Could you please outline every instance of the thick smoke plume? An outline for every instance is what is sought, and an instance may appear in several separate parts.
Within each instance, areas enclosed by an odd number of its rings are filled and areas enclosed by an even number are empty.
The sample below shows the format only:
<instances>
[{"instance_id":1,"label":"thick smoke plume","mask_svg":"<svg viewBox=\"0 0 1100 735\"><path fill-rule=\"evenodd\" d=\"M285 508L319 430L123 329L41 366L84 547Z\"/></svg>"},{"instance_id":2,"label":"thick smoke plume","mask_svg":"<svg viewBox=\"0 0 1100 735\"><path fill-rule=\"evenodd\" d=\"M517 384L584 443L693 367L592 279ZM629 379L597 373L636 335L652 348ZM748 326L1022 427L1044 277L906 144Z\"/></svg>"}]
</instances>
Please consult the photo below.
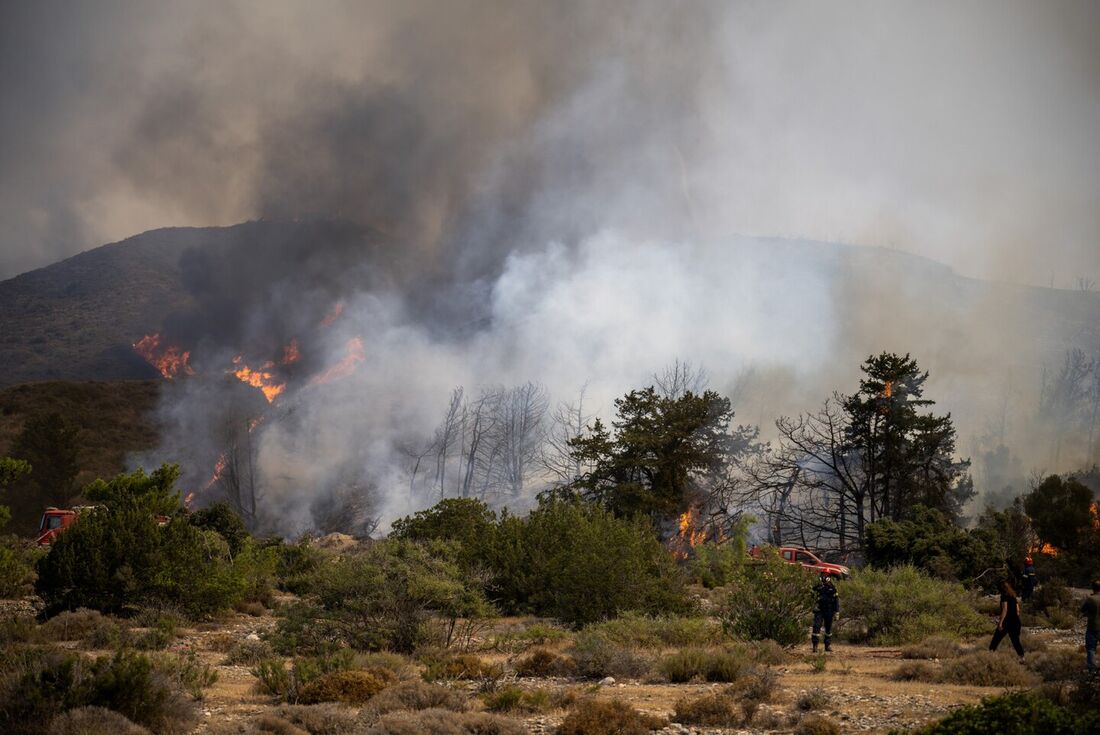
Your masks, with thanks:
<instances>
[{"instance_id":1,"label":"thick smoke plume","mask_svg":"<svg viewBox=\"0 0 1100 735\"><path fill-rule=\"evenodd\" d=\"M945 261L967 275L1064 286L1100 271L1096 209L1100 62L1087 28L1095 27L1096 5L1066 2L1054 13L1023 3L888 9L871 2L845 6L643 2L392 2L267 3L36 4L0 11L0 79L27 104L6 105L0 120L0 214L16 241L32 244L0 264L12 269L147 227L255 221L215 248L188 250L180 262L195 305L163 324L165 336L188 347L197 375L166 390L164 447L139 461L181 460L200 500L223 454L237 480L260 490L256 520L286 533L327 526L346 507L367 526L430 500L410 473L440 426L456 386L470 403L532 381L543 386L550 406L585 395L586 413L608 413L612 399L681 358L706 367L713 388L737 396L738 419L767 427L778 413L809 410L834 389L852 390L861 359L883 349L910 352L933 374L927 391L956 416L965 451L1010 451L1013 479L1032 469L1074 469L1092 460L1091 447L1051 441L1049 428L1031 426L1041 407L1042 370L1055 371L1067 347L1100 353L1094 318L1068 325L1060 314L1096 314L1096 294L997 288L964 278L919 257L826 245L817 240L889 245ZM286 383L273 402L228 374L243 365ZM780 234L789 240L734 236L736 232ZM279 363L292 341L301 359ZM16 142L35 128L45 142ZM1055 417L1058 432L1078 426Z\"/></svg>"}]
</instances>

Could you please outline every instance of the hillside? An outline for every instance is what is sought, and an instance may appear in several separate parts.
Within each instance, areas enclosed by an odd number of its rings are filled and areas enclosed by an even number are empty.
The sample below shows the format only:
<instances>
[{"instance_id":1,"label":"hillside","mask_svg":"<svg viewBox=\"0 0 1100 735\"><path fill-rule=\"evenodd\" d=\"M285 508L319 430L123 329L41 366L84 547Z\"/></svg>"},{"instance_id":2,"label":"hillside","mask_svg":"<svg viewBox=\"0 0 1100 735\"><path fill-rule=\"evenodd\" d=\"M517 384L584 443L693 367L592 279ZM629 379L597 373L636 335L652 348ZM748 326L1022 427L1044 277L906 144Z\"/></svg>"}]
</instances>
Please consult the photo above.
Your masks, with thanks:
<instances>
[{"instance_id":1,"label":"hillside","mask_svg":"<svg viewBox=\"0 0 1100 735\"><path fill-rule=\"evenodd\" d=\"M0 456L6 456L28 417L56 412L81 429L78 436L80 474L77 481L82 484L97 477L108 477L123 471L126 453L154 448L158 439L155 410L160 393L160 381L73 382L51 381L20 385L0 390ZM34 495L33 486L27 484L12 489L7 498L0 497L0 501L11 506L13 512L12 531L26 534L32 530L44 503Z\"/></svg>"},{"instance_id":2,"label":"hillside","mask_svg":"<svg viewBox=\"0 0 1100 735\"><path fill-rule=\"evenodd\" d=\"M309 270L286 265L319 252L331 259L332 253L362 243L362 228L324 221L250 222L230 227L158 229L92 250L0 283L0 386L43 380L127 380L155 378L158 373L135 352L132 345L145 335L171 326L193 344L205 334L196 334L193 324L200 323L205 331L215 324L230 328L241 299L261 298L267 289L289 274L299 275Z\"/></svg>"}]
</instances>

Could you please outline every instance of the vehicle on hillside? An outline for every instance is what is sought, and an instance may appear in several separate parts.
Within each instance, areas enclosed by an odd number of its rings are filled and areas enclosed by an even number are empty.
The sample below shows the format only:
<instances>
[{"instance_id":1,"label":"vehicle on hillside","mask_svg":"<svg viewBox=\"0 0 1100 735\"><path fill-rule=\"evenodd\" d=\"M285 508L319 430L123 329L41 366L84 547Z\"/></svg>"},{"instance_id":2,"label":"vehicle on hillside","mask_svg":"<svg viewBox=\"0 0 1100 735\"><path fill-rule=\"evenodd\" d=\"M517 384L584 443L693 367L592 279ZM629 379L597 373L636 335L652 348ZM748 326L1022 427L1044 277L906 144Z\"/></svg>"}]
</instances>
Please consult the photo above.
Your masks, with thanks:
<instances>
[{"instance_id":1,"label":"vehicle on hillside","mask_svg":"<svg viewBox=\"0 0 1100 735\"><path fill-rule=\"evenodd\" d=\"M775 549L781 559L792 564L799 564L804 567L833 577L846 578L850 575L850 569L846 566L824 561L812 552L804 548L783 546ZM753 545L749 551L751 557L759 559L763 553L763 547Z\"/></svg>"}]
</instances>

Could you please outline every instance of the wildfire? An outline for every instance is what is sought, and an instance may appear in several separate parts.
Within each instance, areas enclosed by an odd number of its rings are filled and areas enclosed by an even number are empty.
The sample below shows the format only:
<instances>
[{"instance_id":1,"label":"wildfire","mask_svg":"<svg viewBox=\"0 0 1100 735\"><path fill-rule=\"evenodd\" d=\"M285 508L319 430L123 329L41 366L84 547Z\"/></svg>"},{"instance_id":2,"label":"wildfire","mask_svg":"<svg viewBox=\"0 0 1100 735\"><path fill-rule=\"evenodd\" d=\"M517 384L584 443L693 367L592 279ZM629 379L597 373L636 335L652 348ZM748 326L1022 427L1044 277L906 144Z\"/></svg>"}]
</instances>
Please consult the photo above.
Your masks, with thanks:
<instances>
[{"instance_id":1,"label":"wildfire","mask_svg":"<svg viewBox=\"0 0 1100 735\"><path fill-rule=\"evenodd\" d=\"M310 380L310 384L324 384L338 378L342 378L354 372L358 364L365 359L365 349L362 339L358 337L353 337L348 342L345 349L345 355L341 360Z\"/></svg>"},{"instance_id":2,"label":"wildfire","mask_svg":"<svg viewBox=\"0 0 1100 735\"><path fill-rule=\"evenodd\" d=\"M1055 557L1059 556L1059 549L1049 543L1044 543L1040 548L1039 546L1038 552L1048 556Z\"/></svg>"},{"instance_id":3,"label":"wildfire","mask_svg":"<svg viewBox=\"0 0 1100 735\"><path fill-rule=\"evenodd\" d=\"M263 364L259 370L250 369L243 361L243 357L239 355L232 360L235 367L231 372L240 380L247 384L260 389L269 403L273 403L274 399L285 391L286 383L278 382L272 370L274 364L270 361Z\"/></svg>"},{"instance_id":4,"label":"wildfire","mask_svg":"<svg viewBox=\"0 0 1100 735\"><path fill-rule=\"evenodd\" d=\"M881 395L885 398L891 398L892 394L893 386L892 388L893 381L887 379L884 383L884 387Z\"/></svg>"},{"instance_id":5,"label":"wildfire","mask_svg":"<svg viewBox=\"0 0 1100 735\"><path fill-rule=\"evenodd\" d=\"M1095 500L1090 506L1090 513L1092 520L1092 524L1095 529L1100 529L1100 509L1098 509L1098 504Z\"/></svg>"},{"instance_id":6,"label":"wildfire","mask_svg":"<svg viewBox=\"0 0 1100 735\"><path fill-rule=\"evenodd\" d=\"M320 323L320 327L329 327L337 320L344 310L344 306L343 302L337 302L334 306L325 316Z\"/></svg>"},{"instance_id":7,"label":"wildfire","mask_svg":"<svg viewBox=\"0 0 1100 735\"><path fill-rule=\"evenodd\" d=\"M284 347L283 356L281 362L282 365L289 365L297 362L300 358L300 354L296 338L292 340Z\"/></svg>"},{"instance_id":8,"label":"wildfire","mask_svg":"<svg viewBox=\"0 0 1100 735\"><path fill-rule=\"evenodd\" d=\"M680 559L685 559L692 548L705 541L706 537L706 531L698 526L697 508L690 508L679 516L678 527L678 533L672 543L674 555Z\"/></svg>"},{"instance_id":9,"label":"wildfire","mask_svg":"<svg viewBox=\"0 0 1100 735\"><path fill-rule=\"evenodd\" d=\"M216 483L221 477L228 465L226 456L223 452L219 457L216 463L212 477L203 488L204 491L208 489Z\"/></svg>"},{"instance_id":10,"label":"wildfire","mask_svg":"<svg viewBox=\"0 0 1100 735\"><path fill-rule=\"evenodd\" d=\"M161 349L161 337L159 333L154 333L145 336L132 345L133 349L151 365L157 369L164 378L171 379L179 375L193 375L194 371L189 364L190 351L184 351L172 344Z\"/></svg>"},{"instance_id":11,"label":"wildfire","mask_svg":"<svg viewBox=\"0 0 1100 735\"><path fill-rule=\"evenodd\" d=\"M185 496L184 501L185 506L190 507L193 501L195 496L195 492L191 491Z\"/></svg>"}]
</instances>

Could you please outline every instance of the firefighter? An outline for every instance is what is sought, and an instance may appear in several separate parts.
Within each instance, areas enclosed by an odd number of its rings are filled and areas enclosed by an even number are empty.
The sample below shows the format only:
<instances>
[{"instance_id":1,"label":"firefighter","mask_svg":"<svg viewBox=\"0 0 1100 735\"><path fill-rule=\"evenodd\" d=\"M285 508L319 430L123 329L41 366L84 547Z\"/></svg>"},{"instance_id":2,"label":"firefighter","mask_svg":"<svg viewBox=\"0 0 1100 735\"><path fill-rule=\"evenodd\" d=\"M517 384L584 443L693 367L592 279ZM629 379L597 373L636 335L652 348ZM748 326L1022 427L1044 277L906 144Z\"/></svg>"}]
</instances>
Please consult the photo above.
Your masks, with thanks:
<instances>
[{"instance_id":1,"label":"firefighter","mask_svg":"<svg viewBox=\"0 0 1100 735\"><path fill-rule=\"evenodd\" d=\"M816 653L818 649L819 639L819 634L824 625L824 650L827 652L831 651L831 635L834 618L839 612L839 595L831 575L822 572L819 582L814 587L815 600L812 635L812 650Z\"/></svg>"},{"instance_id":2,"label":"firefighter","mask_svg":"<svg viewBox=\"0 0 1100 735\"><path fill-rule=\"evenodd\" d=\"M1029 554L1024 561L1025 566L1022 577L1022 591L1021 598L1026 601L1030 599L1036 587L1037 576L1035 572L1033 559Z\"/></svg>"}]
</instances>

